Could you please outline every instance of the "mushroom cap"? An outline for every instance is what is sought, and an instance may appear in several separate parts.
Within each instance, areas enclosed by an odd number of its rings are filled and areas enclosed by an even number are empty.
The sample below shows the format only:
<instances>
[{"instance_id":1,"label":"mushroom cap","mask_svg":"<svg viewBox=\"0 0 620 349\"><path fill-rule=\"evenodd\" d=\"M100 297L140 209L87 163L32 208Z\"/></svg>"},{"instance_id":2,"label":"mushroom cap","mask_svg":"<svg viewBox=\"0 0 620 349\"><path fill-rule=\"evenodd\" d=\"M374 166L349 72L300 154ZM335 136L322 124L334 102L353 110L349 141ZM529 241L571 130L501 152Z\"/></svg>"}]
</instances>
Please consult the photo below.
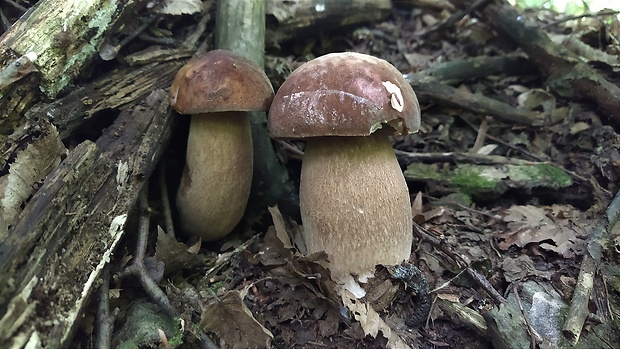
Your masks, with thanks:
<instances>
[{"instance_id":1,"label":"mushroom cap","mask_svg":"<svg viewBox=\"0 0 620 349\"><path fill-rule=\"evenodd\" d=\"M193 58L179 70L172 84L169 94L170 105L181 114L195 114L230 111L260 111L267 110L274 97L273 87L262 68L250 60L234 52L222 50L214 50Z\"/></svg>"},{"instance_id":2,"label":"mushroom cap","mask_svg":"<svg viewBox=\"0 0 620 349\"><path fill-rule=\"evenodd\" d=\"M397 69L385 60L359 53L346 52L328 54L307 62L294 71L281 86L272 103L269 113L269 130L272 137L278 139L315 137L320 136L368 136L387 123L395 129L397 134L408 134L417 132L420 126L420 107L416 96L412 88Z\"/></svg>"}]
</instances>

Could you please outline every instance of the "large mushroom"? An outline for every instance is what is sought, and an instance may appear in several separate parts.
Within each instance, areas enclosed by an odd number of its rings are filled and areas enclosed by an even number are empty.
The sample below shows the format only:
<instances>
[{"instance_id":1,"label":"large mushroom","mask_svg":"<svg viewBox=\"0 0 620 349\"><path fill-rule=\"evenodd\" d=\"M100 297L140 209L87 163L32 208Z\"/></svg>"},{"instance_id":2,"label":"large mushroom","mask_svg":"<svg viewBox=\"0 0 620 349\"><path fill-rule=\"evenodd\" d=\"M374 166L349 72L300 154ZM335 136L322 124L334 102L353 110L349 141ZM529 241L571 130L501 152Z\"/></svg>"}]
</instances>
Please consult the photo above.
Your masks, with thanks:
<instances>
[{"instance_id":1,"label":"large mushroom","mask_svg":"<svg viewBox=\"0 0 620 349\"><path fill-rule=\"evenodd\" d=\"M192 59L178 71L170 90L169 97L171 106L181 114L192 114L187 146L186 163L176 201L183 230L206 241L216 240L231 232L243 216L249 195L252 177L253 160L252 139L248 111L262 111L268 109L274 95L273 89L268 78L260 67L248 59L231 51L215 50Z\"/></svg>"},{"instance_id":2,"label":"large mushroom","mask_svg":"<svg viewBox=\"0 0 620 349\"><path fill-rule=\"evenodd\" d=\"M302 65L291 74L277 92L269 111L269 128L271 136L276 139L307 139L302 166L300 184L300 204L304 238L309 253L327 251L333 278L337 280L346 280L352 273L362 280L373 272L376 264L395 265L409 258L412 246L412 216L408 188L389 139L389 134L410 134L418 131L420 124L420 109L414 91L396 68L384 60L358 53L333 53L315 59Z\"/></svg>"}]
</instances>

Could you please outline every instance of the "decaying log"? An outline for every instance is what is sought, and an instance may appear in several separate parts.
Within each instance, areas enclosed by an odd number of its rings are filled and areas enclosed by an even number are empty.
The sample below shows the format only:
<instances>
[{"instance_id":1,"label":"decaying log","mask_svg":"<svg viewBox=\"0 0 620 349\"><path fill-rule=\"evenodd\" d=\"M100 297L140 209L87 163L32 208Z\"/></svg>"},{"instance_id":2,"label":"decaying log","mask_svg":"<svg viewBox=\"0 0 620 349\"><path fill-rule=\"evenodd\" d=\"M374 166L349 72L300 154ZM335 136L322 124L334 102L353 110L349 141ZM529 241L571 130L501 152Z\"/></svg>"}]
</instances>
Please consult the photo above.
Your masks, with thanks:
<instances>
[{"instance_id":1,"label":"decaying log","mask_svg":"<svg viewBox=\"0 0 620 349\"><path fill-rule=\"evenodd\" d=\"M120 68L104 76L98 80L76 89L66 96L51 103L40 103L31 108L25 115L26 119L31 120L48 118L55 124L62 139L67 139L75 129L79 127L97 113L107 109L127 109L139 102L153 91L159 89L168 89L179 68L186 62L183 60L175 60L167 62L155 62L144 66ZM191 57L187 53L186 58Z\"/></svg>"},{"instance_id":2,"label":"decaying log","mask_svg":"<svg viewBox=\"0 0 620 349\"><path fill-rule=\"evenodd\" d=\"M478 113L481 116L489 115L507 121L522 124L537 126L554 125L561 121L565 115L565 110L559 109L555 109L549 112L540 112L529 110L516 108L510 105L488 97L463 91L447 85L432 76L424 76L416 74L408 74L404 77L411 85L421 101L428 102L435 102L442 105L458 107Z\"/></svg>"},{"instance_id":3,"label":"decaying log","mask_svg":"<svg viewBox=\"0 0 620 349\"><path fill-rule=\"evenodd\" d=\"M0 347L21 347L25 342L40 343L47 347L65 347L72 336L74 328L102 269L109 260L123 233L123 229L128 213L134 204L145 181L149 178L169 140L174 120L168 108L167 95L164 90L156 90L146 98L146 102L122 113L95 143L88 141L79 144L49 176L21 213L19 222L9 231L9 236L0 243L0 311L3 316L0 320Z\"/></svg>"},{"instance_id":4,"label":"decaying log","mask_svg":"<svg viewBox=\"0 0 620 349\"><path fill-rule=\"evenodd\" d=\"M90 0L86 1L64 0L44 0L39 2L10 28L0 39L0 70L4 69L17 59L27 54L31 57L36 57L34 64L38 72L29 74L0 91L0 144L5 143L9 134L23 123L22 113L39 100L42 92L50 99L55 98L60 91L71 83L85 68L90 66L93 60L98 54L99 45L107 35L145 4L146 0Z\"/></svg>"},{"instance_id":5,"label":"decaying log","mask_svg":"<svg viewBox=\"0 0 620 349\"><path fill-rule=\"evenodd\" d=\"M267 2L267 13L276 19L276 23L268 22L268 37L273 38L277 41L285 41L320 31L332 30L366 22L380 21L389 15L392 5L391 0L332 0L328 1L322 0L284 1L272 0Z\"/></svg>"},{"instance_id":6,"label":"decaying log","mask_svg":"<svg viewBox=\"0 0 620 349\"><path fill-rule=\"evenodd\" d=\"M576 345L579 339L587 317L590 314L589 305L590 298L593 291L596 274L602 262L604 247L610 239L610 233L618 223L620 219L620 192L618 192L610 203L604 215L588 238L587 248L585 252L580 266L580 270L578 278L562 332L572 345Z\"/></svg>"},{"instance_id":7,"label":"decaying log","mask_svg":"<svg viewBox=\"0 0 620 349\"><path fill-rule=\"evenodd\" d=\"M512 40L527 54L529 58L547 78L546 85L550 87L553 92L560 96L580 101L584 101L596 104L601 112L609 118L617 122L620 121L620 88L607 80L576 55L565 47L552 41L546 33L537 26L531 23L505 0L492 2L482 10L481 19L488 23L503 36Z\"/></svg>"}]
</instances>

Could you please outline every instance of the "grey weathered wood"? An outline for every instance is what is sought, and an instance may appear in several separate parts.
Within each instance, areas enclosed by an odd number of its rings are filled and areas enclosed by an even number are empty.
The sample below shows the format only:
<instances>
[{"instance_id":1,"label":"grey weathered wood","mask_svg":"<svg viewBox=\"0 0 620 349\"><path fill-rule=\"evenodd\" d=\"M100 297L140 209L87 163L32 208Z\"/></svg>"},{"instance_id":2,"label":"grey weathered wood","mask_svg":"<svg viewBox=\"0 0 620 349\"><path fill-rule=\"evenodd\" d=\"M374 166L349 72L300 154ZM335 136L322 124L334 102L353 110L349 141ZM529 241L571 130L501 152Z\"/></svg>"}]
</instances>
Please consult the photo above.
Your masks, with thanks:
<instances>
[{"instance_id":1,"label":"grey weathered wood","mask_svg":"<svg viewBox=\"0 0 620 349\"><path fill-rule=\"evenodd\" d=\"M108 261L123 233L123 228L127 215L134 204L145 181L149 178L168 142L175 119L169 111L166 92L158 89L146 98L146 102L123 112L95 143L88 141L79 144L49 176L21 213L19 223L10 230L8 238L0 242L0 323L12 324L20 314L25 314L24 325L13 333L0 332L0 347L9 347L21 338L34 338L50 347L65 347L71 338L77 321L103 267ZM16 315L10 311L14 306L29 310ZM43 306L44 311L34 313L32 304Z\"/></svg>"}]
</instances>

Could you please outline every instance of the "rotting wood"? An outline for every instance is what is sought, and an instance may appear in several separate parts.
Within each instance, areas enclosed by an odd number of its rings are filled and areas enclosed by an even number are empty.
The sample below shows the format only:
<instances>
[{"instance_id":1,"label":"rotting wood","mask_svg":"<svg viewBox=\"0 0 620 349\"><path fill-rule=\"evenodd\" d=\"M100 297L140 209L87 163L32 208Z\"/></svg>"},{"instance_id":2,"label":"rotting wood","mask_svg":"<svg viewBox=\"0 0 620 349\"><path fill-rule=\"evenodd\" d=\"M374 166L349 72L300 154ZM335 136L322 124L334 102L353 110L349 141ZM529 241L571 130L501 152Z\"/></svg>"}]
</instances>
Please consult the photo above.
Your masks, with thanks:
<instances>
[{"instance_id":1,"label":"rotting wood","mask_svg":"<svg viewBox=\"0 0 620 349\"><path fill-rule=\"evenodd\" d=\"M421 76L417 74L408 74L404 77L410 83L419 99L424 102L434 102L442 105L458 107L475 112L482 116L490 115L503 120L515 123L536 126L545 126L557 124L564 119L567 110L559 108L549 112L540 112L517 108L489 97L483 95L466 92L447 85L432 76Z\"/></svg>"},{"instance_id":2,"label":"rotting wood","mask_svg":"<svg viewBox=\"0 0 620 349\"><path fill-rule=\"evenodd\" d=\"M562 332L572 345L576 345L579 339L587 317L590 313L589 306L590 297L593 291L595 276L602 262L604 246L609 240L610 233L614 228L620 219L620 192L618 192L610 203L604 215L599 222L588 238L587 250L584 254L581 264L578 278Z\"/></svg>"},{"instance_id":3,"label":"rotting wood","mask_svg":"<svg viewBox=\"0 0 620 349\"><path fill-rule=\"evenodd\" d=\"M9 159L14 157L18 150L26 146L39 131L42 120L48 120L56 126L61 138L65 140L69 138L74 130L90 120L95 114L104 110L122 110L132 107L153 91L157 89L167 89L179 68L183 65L184 60L174 60L163 62L154 62L144 66L120 68L95 81L75 89L64 97L49 103L38 103L27 111L24 116L25 123L17 128L12 134L8 136L8 141L0 144L0 161L5 165Z\"/></svg>"},{"instance_id":4,"label":"rotting wood","mask_svg":"<svg viewBox=\"0 0 620 349\"><path fill-rule=\"evenodd\" d=\"M45 183L33 197L21 213L19 223L11 229L9 237L0 242L0 310L3 315L0 323L11 324L20 317L11 309L28 309L19 320L22 326L13 326L11 331L0 331L0 347L11 347L24 339L44 343L46 347L66 347L71 339L75 326L102 269L108 261L123 233L123 227L128 213L134 204L145 181L149 178L168 142L175 120L169 111L166 91L157 90L147 97L145 103L123 112L95 143L88 141L79 144L48 177Z\"/></svg>"},{"instance_id":5,"label":"rotting wood","mask_svg":"<svg viewBox=\"0 0 620 349\"><path fill-rule=\"evenodd\" d=\"M181 59L167 62L155 62L141 67L127 67L118 69L89 84L74 90L66 96L51 103L41 103L34 106L25 114L27 119L32 120L47 118L51 120L58 129L61 138L67 139L73 131L97 113L107 109L123 109L130 108L153 91L159 89L167 89L170 85L179 68L185 63Z\"/></svg>"},{"instance_id":6,"label":"rotting wood","mask_svg":"<svg viewBox=\"0 0 620 349\"><path fill-rule=\"evenodd\" d=\"M336 1L314 0L290 1L268 0L267 5L267 14L274 17L276 21L269 21L267 38L273 38L277 41L284 41L310 35L315 35L317 31L325 31L350 27L354 25L382 20L388 16L392 7L391 0L358 0ZM274 41L274 45L279 44Z\"/></svg>"},{"instance_id":7,"label":"rotting wood","mask_svg":"<svg viewBox=\"0 0 620 349\"><path fill-rule=\"evenodd\" d=\"M90 0L86 1L66 0L44 0L39 2L15 23L0 39L0 71L15 60L27 54L36 55L35 66L38 72L30 74L0 91L0 144L5 143L8 135L23 124L22 113L41 98L41 92L51 99L72 82L81 73L92 64L93 59L98 55L98 47L107 35L127 19L128 15L145 5L146 0Z\"/></svg>"},{"instance_id":8,"label":"rotting wood","mask_svg":"<svg viewBox=\"0 0 620 349\"><path fill-rule=\"evenodd\" d=\"M527 54L529 58L547 78L546 85L555 93L563 97L595 103L600 111L606 115L609 119L618 122L620 118L620 88L607 80L567 48L552 41L544 31L531 23L506 1L494 1L483 9L480 18L486 22L501 35L513 41Z\"/></svg>"}]
</instances>

